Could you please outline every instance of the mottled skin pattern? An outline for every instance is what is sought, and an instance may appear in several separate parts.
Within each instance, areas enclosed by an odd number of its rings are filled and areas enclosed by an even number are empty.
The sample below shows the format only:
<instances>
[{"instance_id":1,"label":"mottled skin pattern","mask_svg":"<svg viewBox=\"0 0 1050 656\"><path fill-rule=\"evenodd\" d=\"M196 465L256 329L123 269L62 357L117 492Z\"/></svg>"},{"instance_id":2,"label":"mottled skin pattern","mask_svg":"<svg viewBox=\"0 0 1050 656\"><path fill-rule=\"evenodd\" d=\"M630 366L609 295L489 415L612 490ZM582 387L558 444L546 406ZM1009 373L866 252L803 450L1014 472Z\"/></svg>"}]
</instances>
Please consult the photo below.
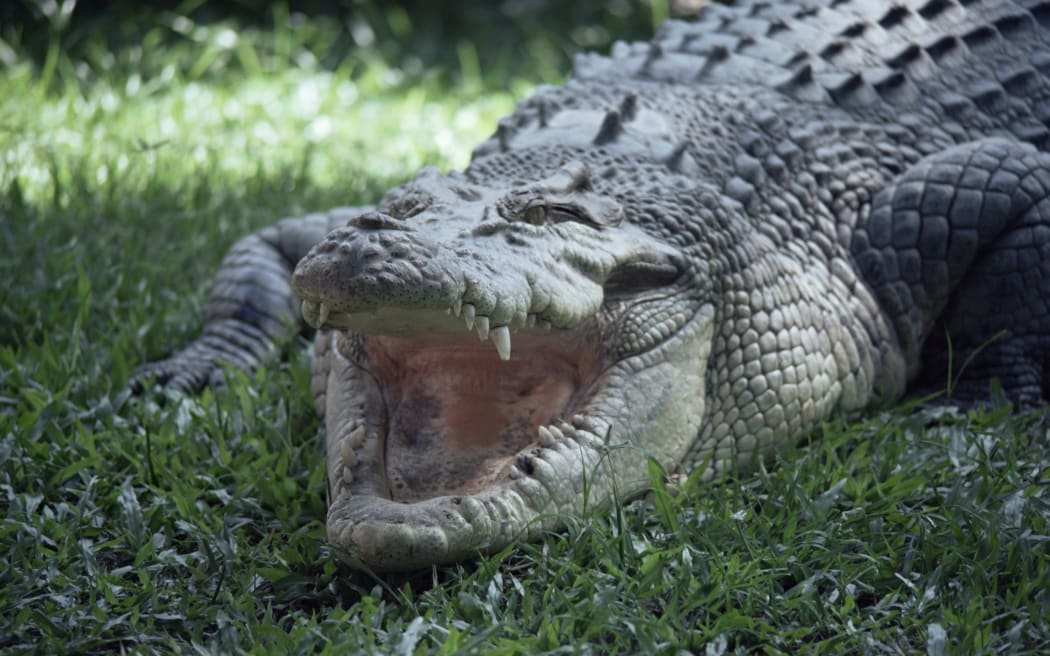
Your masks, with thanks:
<instances>
[{"instance_id":1,"label":"mottled skin pattern","mask_svg":"<svg viewBox=\"0 0 1050 656\"><path fill-rule=\"evenodd\" d=\"M190 389L221 380L220 359L249 370L263 360L273 342L294 332L299 303L306 321L317 329L313 387L326 423L331 493L328 536L355 561L379 569L410 569L465 557L534 536L614 496L629 497L648 487L647 459L684 474L703 464L709 473L747 466L814 430L827 418L893 401L907 390L943 390L951 377L953 400L981 401L994 377L1017 407L1042 406L1050 333L1050 1L906 0L898 3L798 0L709 7L694 23L669 22L649 44L617 44L610 56L581 56L567 85L539 90L503 121L463 173L426 171L373 206L290 219L238 243L221 267L203 337L172 358L143 370L161 382Z\"/></svg>"}]
</instances>

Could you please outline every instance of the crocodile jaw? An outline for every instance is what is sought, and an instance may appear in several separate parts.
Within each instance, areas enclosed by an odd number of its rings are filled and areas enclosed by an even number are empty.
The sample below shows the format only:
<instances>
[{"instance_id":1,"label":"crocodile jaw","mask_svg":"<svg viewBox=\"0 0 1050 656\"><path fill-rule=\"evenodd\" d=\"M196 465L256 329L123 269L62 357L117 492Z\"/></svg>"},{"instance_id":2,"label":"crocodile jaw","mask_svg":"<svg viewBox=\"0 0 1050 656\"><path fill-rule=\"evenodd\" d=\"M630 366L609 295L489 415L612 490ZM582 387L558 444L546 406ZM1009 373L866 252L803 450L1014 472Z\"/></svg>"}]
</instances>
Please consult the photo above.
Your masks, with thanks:
<instances>
[{"instance_id":1,"label":"crocodile jaw","mask_svg":"<svg viewBox=\"0 0 1050 656\"><path fill-rule=\"evenodd\" d=\"M326 403L330 482L333 497L328 516L328 538L351 564L379 571L404 571L458 560L476 553L495 551L515 541L533 538L615 497L627 499L649 487L647 459L653 458L668 468L681 459L693 441L667 442L669 436L695 436L700 431L704 412L704 370L711 341L713 311L705 305L676 337L648 352L594 370L588 390L562 398L565 413L549 424L540 424L531 437L491 468L477 467L478 479L452 477L451 483L436 483L430 493L392 489L399 463L387 462L409 452L409 443L393 444L389 430L390 417L380 419L364 410L380 401L382 375L363 373L360 361L366 351L390 348L389 338L357 340L349 331L332 337L342 347L329 350ZM435 482L447 478L436 464L430 469ZM524 336L519 354L531 353L530 336ZM515 362L500 362L488 347L495 364L511 368ZM353 349L346 345L352 341L365 346Z\"/></svg>"},{"instance_id":2,"label":"crocodile jaw","mask_svg":"<svg viewBox=\"0 0 1050 656\"><path fill-rule=\"evenodd\" d=\"M697 430L702 384L695 345L687 338L690 301L680 298L687 269L676 247L628 222L619 199L594 191L585 165L569 163L543 181L491 187L430 172L388 196L379 209L352 218L326 235L298 264L291 279L308 323L323 332L315 391L325 399L332 501L328 525L331 541L367 566L380 570L404 570L453 561L530 537L616 494L629 497L648 486L648 455L669 466L684 455ZM674 350L687 342L694 350Z\"/></svg>"}]
</instances>

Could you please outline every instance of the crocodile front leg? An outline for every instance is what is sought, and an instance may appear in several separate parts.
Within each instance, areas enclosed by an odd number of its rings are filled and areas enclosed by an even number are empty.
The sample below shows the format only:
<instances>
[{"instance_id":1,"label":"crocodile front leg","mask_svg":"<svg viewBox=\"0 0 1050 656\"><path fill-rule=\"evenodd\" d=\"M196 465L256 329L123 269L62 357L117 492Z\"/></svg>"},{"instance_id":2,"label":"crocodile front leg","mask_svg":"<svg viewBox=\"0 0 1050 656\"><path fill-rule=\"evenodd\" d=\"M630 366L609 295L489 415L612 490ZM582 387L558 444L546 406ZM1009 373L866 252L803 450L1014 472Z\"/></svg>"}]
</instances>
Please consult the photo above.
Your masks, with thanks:
<instances>
[{"instance_id":1,"label":"crocodile front leg","mask_svg":"<svg viewBox=\"0 0 1050 656\"><path fill-rule=\"evenodd\" d=\"M151 381L185 391L195 391L207 385L215 386L223 383L223 362L245 372L251 372L271 356L274 345L296 334L303 327L298 300L290 285L291 272L298 261L332 229L344 224L350 218L369 211L372 207L348 207L280 221L275 225L248 236L235 243L220 265L209 300L206 319L201 335L188 346L166 359L139 367L130 385L140 391Z\"/></svg>"},{"instance_id":2,"label":"crocodile front leg","mask_svg":"<svg viewBox=\"0 0 1050 656\"><path fill-rule=\"evenodd\" d=\"M921 160L875 197L868 222L854 233L852 247L859 269L894 323L909 366L909 378L918 382L919 390L950 390L953 402L972 403L988 399L990 379L999 379L1006 398L1022 408L1044 405L1047 399L1041 383L1050 357L1050 221L1050 156L1023 142L1002 138L989 138L962 144Z\"/></svg>"}]
</instances>

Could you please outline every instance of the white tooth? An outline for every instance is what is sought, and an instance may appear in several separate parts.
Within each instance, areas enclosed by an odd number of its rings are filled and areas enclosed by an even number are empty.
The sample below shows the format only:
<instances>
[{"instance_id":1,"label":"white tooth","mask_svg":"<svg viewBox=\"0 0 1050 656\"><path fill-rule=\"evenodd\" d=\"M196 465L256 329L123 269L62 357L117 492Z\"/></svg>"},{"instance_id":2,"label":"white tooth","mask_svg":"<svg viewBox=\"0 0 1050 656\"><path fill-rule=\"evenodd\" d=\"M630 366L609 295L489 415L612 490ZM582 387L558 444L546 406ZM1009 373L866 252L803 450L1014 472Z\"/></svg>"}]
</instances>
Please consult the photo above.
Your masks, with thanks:
<instances>
[{"instance_id":1,"label":"white tooth","mask_svg":"<svg viewBox=\"0 0 1050 656\"><path fill-rule=\"evenodd\" d=\"M512 465L509 469L508 476L511 480L517 480L522 478L522 473L517 467Z\"/></svg>"},{"instance_id":2,"label":"white tooth","mask_svg":"<svg viewBox=\"0 0 1050 656\"><path fill-rule=\"evenodd\" d=\"M322 301L319 305L318 323L317 326L319 327L323 327L327 320L329 316L330 308L325 304Z\"/></svg>"},{"instance_id":3,"label":"white tooth","mask_svg":"<svg viewBox=\"0 0 1050 656\"><path fill-rule=\"evenodd\" d=\"M475 323L478 336L481 341L488 339L489 331L489 318L483 315L476 317Z\"/></svg>"},{"instance_id":4,"label":"white tooth","mask_svg":"<svg viewBox=\"0 0 1050 656\"><path fill-rule=\"evenodd\" d=\"M462 313L468 330L472 330L474 326L476 309L473 304L463 304L462 309Z\"/></svg>"},{"instance_id":5,"label":"white tooth","mask_svg":"<svg viewBox=\"0 0 1050 656\"><path fill-rule=\"evenodd\" d=\"M360 447L363 444L365 435L365 428L362 424L353 430L346 439L354 448Z\"/></svg>"},{"instance_id":6,"label":"white tooth","mask_svg":"<svg viewBox=\"0 0 1050 656\"><path fill-rule=\"evenodd\" d=\"M511 351L511 338L509 330L507 326L499 326L492 329L490 336L497 350L499 357L505 361L510 359Z\"/></svg>"},{"instance_id":7,"label":"white tooth","mask_svg":"<svg viewBox=\"0 0 1050 656\"><path fill-rule=\"evenodd\" d=\"M349 437L342 440L340 445L342 461L345 467L350 468L355 466L358 461L356 453L350 437Z\"/></svg>"},{"instance_id":8,"label":"white tooth","mask_svg":"<svg viewBox=\"0 0 1050 656\"><path fill-rule=\"evenodd\" d=\"M548 427L542 425L537 427L538 434L541 445L545 447L549 447L553 445L555 441L555 439Z\"/></svg>"},{"instance_id":9,"label":"white tooth","mask_svg":"<svg viewBox=\"0 0 1050 656\"><path fill-rule=\"evenodd\" d=\"M353 475L352 471L348 468L344 466L342 473L342 480L345 485L350 485L353 481Z\"/></svg>"},{"instance_id":10,"label":"white tooth","mask_svg":"<svg viewBox=\"0 0 1050 656\"><path fill-rule=\"evenodd\" d=\"M459 317L461 314L463 304L461 299L458 299L453 303L452 308L453 312L456 317Z\"/></svg>"},{"instance_id":11,"label":"white tooth","mask_svg":"<svg viewBox=\"0 0 1050 656\"><path fill-rule=\"evenodd\" d=\"M535 327L536 323L536 314L528 314L526 320L526 327L531 328Z\"/></svg>"},{"instance_id":12,"label":"white tooth","mask_svg":"<svg viewBox=\"0 0 1050 656\"><path fill-rule=\"evenodd\" d=\"M560 429L553 425L549 425L548 429L553 437L555 439L559 441L565 440L565 436Z\"/></svg>"}]
</instances>

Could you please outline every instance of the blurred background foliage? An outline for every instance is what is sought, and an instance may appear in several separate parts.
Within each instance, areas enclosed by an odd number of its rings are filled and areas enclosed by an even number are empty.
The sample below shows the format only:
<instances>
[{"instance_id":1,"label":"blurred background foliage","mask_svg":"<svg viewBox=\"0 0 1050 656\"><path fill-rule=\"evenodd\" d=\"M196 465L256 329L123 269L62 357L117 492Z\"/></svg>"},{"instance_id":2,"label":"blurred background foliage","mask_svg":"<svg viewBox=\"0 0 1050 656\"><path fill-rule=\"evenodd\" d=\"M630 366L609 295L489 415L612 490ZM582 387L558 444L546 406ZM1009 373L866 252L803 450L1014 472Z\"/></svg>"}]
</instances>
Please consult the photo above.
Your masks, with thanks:
<instances>
[{"instance_id":1,"label":"blurred background foliage","mask_svg":"<svg viewBox=\"0 0 1050 656\"><path fill-rule=\"evenodd\" d=\"M93 77L108 77L126 67L142 74L143 50L183 40L191 48L196 44L218 52L201 54L188 66L201 68L197 72L266 69L267 61L256 50L238 49L238 36L242 31L305 32L290 42L310 45L299 53L280 52L281 39L273 39L274 57L293 54L304 68L338 69L348 58L378 58L411 81L425 75L473 77L486 88L500 88L506 79L539 74L543 80L558 80L567 74L572 53L582 50L607 50L614 40L646 39L669 14L668 0L504 0L488 2L473 0L394 0L307 0L296 2L173 0L145 3L128 0L9 0L0 3L0 67L27 56L37 63L45 78L90 83ZM72 70L60 70L64 61L76 62ZM214 39L214 30L228 30L226 37Z\"/></svg>"}]
</instances>

